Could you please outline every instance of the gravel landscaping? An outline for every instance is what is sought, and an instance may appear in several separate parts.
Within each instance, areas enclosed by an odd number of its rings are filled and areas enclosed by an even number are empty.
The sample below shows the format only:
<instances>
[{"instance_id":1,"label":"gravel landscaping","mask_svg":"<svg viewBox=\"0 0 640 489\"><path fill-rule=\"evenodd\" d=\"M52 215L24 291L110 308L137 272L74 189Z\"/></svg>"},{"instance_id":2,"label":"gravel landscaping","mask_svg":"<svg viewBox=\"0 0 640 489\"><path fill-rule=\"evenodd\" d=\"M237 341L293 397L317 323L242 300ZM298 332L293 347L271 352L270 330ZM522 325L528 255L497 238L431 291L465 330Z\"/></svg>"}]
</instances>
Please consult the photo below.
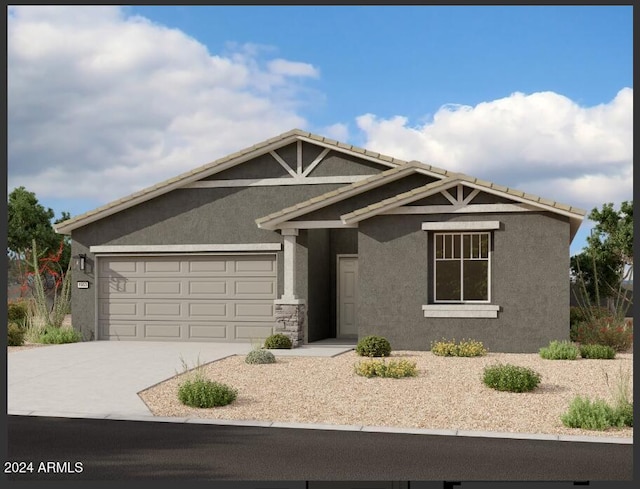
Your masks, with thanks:
<instances>
[{"instance_id":1,"label":"gravel landscaping","mask_svg":"<svg viewBox=\"0 0 640 489\"><path fill-rule=\"evenodd\" d=\"M159 416L379 426L577 435L633 437L633 428L614 428L604 431L590 431L563 427L560 418L576 395L587 396L592 399L600 398L610 402L621 369L631 375L630 396L633 388L633 353L621 353L613 360L544 360L537 354L514 354L490 353L483 357L465 358L436 356L430 352L394 351L390 358L416 361L419 376L399 379L360 377L353 372L353 364L363 359L351 351L333 358L279 356L275 349L276 363L252 365L245 363L244 356L234 356L202 366L206 378L228 384L238 390L238 398L230 405L208 409L189 408L178 401L177 391L184 374L171 379L138 393L154 415ZM498 362L530 367L543 376L539 387L532 392L522 393L499 392L485 386L481 381L483 368Z\"/></svg>"}]
</instances>

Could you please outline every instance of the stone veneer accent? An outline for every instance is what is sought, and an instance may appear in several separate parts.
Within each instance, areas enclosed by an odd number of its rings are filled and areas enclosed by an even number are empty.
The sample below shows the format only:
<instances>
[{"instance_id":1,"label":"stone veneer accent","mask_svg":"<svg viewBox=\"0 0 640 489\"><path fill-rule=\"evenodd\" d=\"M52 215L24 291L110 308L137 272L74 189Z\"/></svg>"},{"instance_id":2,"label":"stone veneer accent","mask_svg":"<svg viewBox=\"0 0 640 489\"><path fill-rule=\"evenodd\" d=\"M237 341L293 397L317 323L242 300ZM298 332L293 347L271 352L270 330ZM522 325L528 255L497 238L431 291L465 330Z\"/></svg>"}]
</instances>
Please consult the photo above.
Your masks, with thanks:
<instances>
[{"instance_id":1,"label":"stone veneer accent","mask_svg":"<svg viewBox=\"0 0 640 489\"><path fill-rule=\"evenodd\" d=\"M305 304L275 304L275 317L277 324L275 329L275 333L280 333L287 336L291 339L293 348L303 345L304 337L304 327L306 312L306 308Z\"/></svg>"}]
</instances>

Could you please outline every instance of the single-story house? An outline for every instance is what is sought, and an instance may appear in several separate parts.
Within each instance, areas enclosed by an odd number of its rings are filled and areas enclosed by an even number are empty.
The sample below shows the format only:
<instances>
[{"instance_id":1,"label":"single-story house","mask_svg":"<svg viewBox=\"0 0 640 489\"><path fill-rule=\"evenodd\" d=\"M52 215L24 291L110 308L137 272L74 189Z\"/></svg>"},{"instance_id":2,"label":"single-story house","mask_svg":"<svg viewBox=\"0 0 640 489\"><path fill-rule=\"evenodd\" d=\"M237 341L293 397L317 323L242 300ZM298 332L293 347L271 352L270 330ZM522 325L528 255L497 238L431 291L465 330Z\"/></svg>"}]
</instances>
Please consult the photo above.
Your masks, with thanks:
<instances>
[{"instance_id":1,"label":"single-story house","mask_svg":"<svg viewBox=\"0 0 640 489\"><path fill-rule=\"evenodd\" d=\"M280 331L291 337L295 346L327 338L360 338L371 334L386 336L394 349L430 350L431 342L446 338L480 340L492 351L533 353L553 339L569 339L569 246L584 217L585 210L416 161L409 162L295 129L56 225L57 232L71 235L74 261L72 302L73 322L87 340L252 341Z\"/></svg>"}]
</instances>

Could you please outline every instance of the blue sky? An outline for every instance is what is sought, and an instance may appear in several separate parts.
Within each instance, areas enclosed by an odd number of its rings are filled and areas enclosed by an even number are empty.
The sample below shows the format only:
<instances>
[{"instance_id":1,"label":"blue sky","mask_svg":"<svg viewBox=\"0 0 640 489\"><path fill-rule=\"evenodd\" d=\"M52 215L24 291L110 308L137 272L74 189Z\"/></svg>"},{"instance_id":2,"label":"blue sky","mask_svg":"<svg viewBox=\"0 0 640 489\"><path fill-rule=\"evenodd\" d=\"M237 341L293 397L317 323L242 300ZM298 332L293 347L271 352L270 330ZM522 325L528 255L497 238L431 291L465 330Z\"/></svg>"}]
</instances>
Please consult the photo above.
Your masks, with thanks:
<instances>
[{"instance_id":1,"label":"blue sky","mask_svg":"<svg viewBox=\"0 0 640 489\"><path fill-rule=\"evenodd\" d=\"M9 116L9 191L21 185L34 192L44 205L76 215L295 127L402 158L412 159L463 172L589 210L604 203L632 200L632 6L352 6L102 7L11 7L8 24ZM580 250L591 225L586 221L571 247L572 254Z\"/></svg>"}]
</instances>

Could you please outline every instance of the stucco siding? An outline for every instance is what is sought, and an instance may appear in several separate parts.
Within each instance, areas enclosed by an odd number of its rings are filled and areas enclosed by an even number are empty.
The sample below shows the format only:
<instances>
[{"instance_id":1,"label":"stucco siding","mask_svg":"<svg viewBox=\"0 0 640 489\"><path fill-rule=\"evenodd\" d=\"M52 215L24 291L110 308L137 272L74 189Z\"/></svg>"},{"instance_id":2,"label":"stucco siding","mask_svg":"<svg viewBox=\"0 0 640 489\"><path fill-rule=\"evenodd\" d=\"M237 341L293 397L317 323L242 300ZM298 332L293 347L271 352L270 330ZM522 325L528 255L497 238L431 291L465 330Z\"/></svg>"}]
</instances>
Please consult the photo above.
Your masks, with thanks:
<instances>
[{"instance_id":1,"label":"stucco siding","mask_svg":"<svg viewBox=\"0 0 640 489\"><path fill-rule=\"evenodd\" d=\"M330 151L325 157L320 164L313 169L308 176L315 177L341 175L371 175L379 173L390 168L384 167L378 164L349 155L340 153L335 151Z\"/></svg>"},{"instance_id":2,"label":"stucco siding","mask_svg":"<svg viewBox=\"0 0 640 489\"><path fill-rule=\"evenodd\" d=\"M303 171L307 169L313 162L322 152L325 148L320 146L314 145L304 142L302 144L302 155Z\"/></svg>"},{"instance_id":3,"label":"stucco siding","mask_svg":"<svg viewBox=\"0 0 640 489\"><path fill-rule=\"evenodd\" d=\"M220 172L214 174L202 180L210 180L250 179L279 178L291 176L283 166L270 154L264 154L249 161ZM292 164L295 169L295 159Z\"/></svg>"},{"instance_id":4,"label":"stucco siding","mask_svg":"<svg viewBox=\"0 0 640 489\"><path fill-rule=\"evenodd\" d=\"M177 190L72 231L72 254L86 253L88 265L84 273L76 271L73 279L90 281L90 289L72 289L72 302L74 325L79 327L86 339L94 339L95 311L95 257L88 249L94 245L154 245L199 244L264 243L282 243L280 232L261 229L255 224L255 219L336 188L339 184L323 185L272 187L185 189ZM296 283L299 296L306 300L308 261L305 230L298 238ZM283 293L283 261L281 250L277 253L278 269L278 296Z\"/></svg>"},{"instance_id":5,"label":"stucco siding","mask_svg":"<svg viewBox=\"0 0 640 489\"><path fill-rule=\"evenodd\" d=\"M444 215L378 216L359 223L359 282L360 300L358 309L359 335L379 334L388 338L394 349L430 349L431 342L446 338L481 340L491 351L514 352L535 352L553 339L568 339L569 327L569 220L543 212L537 213L450 216ZM427 318L423 316L422 305L428 304L432 294L432 233L421 230L421 223L427 221L466 221L487 219L500 221L503 227L493 233L491 271L492 303L502 307L497 318Z\"/></svg>"}]
</instances>

